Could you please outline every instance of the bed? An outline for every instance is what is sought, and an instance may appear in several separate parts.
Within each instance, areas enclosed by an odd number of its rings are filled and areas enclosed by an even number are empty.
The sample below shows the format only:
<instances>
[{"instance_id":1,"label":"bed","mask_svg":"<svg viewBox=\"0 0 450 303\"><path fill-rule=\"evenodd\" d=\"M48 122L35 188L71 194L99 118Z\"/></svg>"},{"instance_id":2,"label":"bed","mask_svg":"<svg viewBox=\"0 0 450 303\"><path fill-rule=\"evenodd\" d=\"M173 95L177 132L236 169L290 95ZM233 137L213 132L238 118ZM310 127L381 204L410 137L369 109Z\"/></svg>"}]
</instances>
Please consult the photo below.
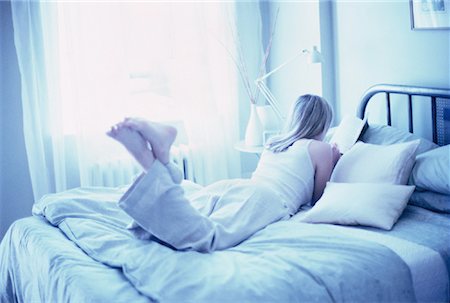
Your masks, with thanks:
<instances>
[{"instance_id":1,"label":"bed","mask_svg":"<svg viewBox=\"0 0 450 303\"><path fill-rule=\"evenodd\" d=\"M79 188L46 196L33 207L34 216L19 220L12 224L0 245L0 302L336 302L450 302L450 196L447 179L437 176L423 180L423 174L414 172L416 166L429 173L429 161L448 176L448 166L442 168L442 163L433 164L437 158L432 154L448 147L448 104L450 89L439 89L392 85L376 85L368 90L361 100L357 116L364 117L369 101L380 95L385 97L387 125L371 125L360 139L368 144L390 145L417 139L416 135L392 127L391 103L405 94L409 132L415 131L413 104L427 100L431 109L431 140L421 139L415 165L407 182L415 184L415 189L390 230L370 226L321 223L311 224L304 221L304 215L316 207L303 209L290 219L272 224L233 248L208 254L189 251L176 251L156 241L145 241L134 238L125 228L131 219L115 203L127 188ZM184 185L187 196L193 193L199 186L185 180Z\"/></svg>"}]
</instances>

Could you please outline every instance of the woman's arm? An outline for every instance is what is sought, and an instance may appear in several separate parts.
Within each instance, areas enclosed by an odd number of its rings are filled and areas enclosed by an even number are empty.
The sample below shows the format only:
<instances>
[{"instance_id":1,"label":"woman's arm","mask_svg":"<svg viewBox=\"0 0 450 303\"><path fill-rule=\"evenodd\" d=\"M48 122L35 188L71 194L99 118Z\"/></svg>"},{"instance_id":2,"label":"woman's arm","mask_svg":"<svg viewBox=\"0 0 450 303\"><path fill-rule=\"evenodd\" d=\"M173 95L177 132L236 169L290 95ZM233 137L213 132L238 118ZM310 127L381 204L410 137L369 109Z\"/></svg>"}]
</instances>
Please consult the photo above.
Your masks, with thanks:
<instances>
[{"instance_id":1,"label":"woman's arm","mask_svg":"<svg viewBox=\"0 0 450 303\"><path fill-rule=\"evenodd\" d=\"M340 156L339 150L335 146L331 146L330 144L320 141L313 140L309 146L309 150L310 156L314 166L315 172L314 181L313 204L319 200L322 195L325 188L326 184L329 180L334 167Z\"/></svg>"}]
</instances>

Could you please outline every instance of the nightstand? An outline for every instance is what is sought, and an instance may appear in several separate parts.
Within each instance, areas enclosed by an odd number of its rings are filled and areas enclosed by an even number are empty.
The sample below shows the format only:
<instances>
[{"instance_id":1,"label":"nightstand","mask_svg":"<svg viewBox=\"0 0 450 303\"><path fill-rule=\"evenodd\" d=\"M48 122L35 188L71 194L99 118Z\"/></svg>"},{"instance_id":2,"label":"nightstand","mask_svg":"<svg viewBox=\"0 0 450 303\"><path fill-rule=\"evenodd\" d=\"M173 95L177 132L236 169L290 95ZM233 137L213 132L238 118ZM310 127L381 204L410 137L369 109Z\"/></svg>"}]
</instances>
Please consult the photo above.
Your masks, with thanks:
<instances>
[{"instance_id":1,"label":"nightstand","mask_svg":"<svg viewBox=\"0 0 450 303\"><path fill-rule=\"evenodd\" d=\"M260 158L260 154L261 154L264 148L263 146L250 146L246 145L244 140L235 143L234 148L239 151L248 155L241 155L241 176L244 178L251 178L253 172L257 166ZM255 155L255 157L250 155Z\"/></svg>"},{"instance_id":2,"label":"nightstand","mask_svg":"<svg viewBox=\"0 0 450 303\"><path fill-rule=\"evenodd\" d=\"M264 146L248 146L246 145L244 140L242 140L240 141L235 143L234 146L235 149L241 152L247 153L251 153L256 154L259 158L259 156L262 152L264 150Z\"/></svg>"}]
</instances>

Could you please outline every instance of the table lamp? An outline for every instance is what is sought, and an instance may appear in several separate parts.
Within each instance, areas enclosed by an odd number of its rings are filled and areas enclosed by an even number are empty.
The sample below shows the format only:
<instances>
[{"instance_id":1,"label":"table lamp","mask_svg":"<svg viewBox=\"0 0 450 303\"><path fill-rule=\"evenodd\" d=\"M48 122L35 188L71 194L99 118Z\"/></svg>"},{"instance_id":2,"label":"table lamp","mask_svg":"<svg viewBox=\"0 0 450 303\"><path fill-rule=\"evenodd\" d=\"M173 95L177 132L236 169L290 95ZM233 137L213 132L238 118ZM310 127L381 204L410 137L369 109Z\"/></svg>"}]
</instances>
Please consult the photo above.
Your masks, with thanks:
<instances>
[{"instance_id":1,"label":"table lamp","mask_svg":"<svg viewBox=\"0 0 450 303\"><path fill-rule=\"evenodd\" d=\"M322 56L316 46L313 46L312 50L304 49L277 67L273 70L260 77L255 80L256 85L267 100L270 105L273 109L278 118L283 122L285 118L280 110L278 101L266 85L265 80L273 74L277 72L285 66L293 61L298 57L305 54L308 58L308 62L312 64L324 62Z\"/></svg>"}]
</instances>

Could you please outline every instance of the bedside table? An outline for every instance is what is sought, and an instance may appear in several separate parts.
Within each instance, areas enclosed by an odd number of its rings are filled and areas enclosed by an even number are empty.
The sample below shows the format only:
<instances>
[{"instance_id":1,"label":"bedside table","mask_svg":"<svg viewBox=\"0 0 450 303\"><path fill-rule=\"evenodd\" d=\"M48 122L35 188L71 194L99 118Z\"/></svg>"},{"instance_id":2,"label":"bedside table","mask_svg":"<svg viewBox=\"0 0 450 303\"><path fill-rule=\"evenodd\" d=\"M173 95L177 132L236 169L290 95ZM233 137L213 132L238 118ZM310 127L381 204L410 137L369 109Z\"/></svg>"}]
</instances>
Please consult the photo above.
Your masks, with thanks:
<instances>
[{"instance_id":1,"label":"bedside table","mask_svg":"<svg viewBox=\"0 0 450 303\"><path fill-rule=\"evenodd\" d=\"M246 145L244 140L242 140L235 143L234 146L235 149L241 152L247 153L251 153L256 154L259 158L259 156L262 152L264 150L264 146L248 146Z\"/></svg>"}]
</instances>

